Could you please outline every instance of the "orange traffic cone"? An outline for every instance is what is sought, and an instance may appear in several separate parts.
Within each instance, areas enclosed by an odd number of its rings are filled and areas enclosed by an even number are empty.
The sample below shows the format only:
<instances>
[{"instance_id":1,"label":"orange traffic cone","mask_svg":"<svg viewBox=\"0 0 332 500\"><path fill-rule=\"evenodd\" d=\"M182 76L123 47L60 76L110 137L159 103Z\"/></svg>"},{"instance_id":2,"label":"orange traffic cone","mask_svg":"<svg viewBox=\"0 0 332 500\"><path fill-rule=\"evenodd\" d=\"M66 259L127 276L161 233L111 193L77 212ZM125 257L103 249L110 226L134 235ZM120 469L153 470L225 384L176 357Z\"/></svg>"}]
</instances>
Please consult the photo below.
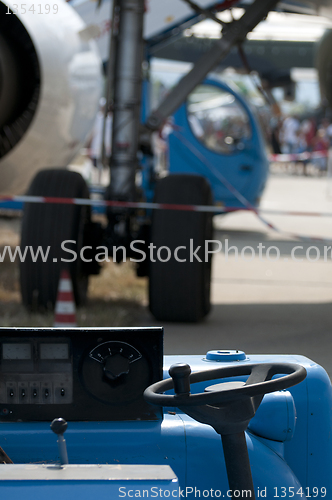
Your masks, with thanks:
<instances>
[{"instance_id":1,"label":"orange traffic cone","mask_svg":"<svg viewBox=\"0 0 332 500\"><path fill-rule=\"evenodd\" d=\"M77 327L76 318L75 303L73 294L72 283L68 270L62 270L60 277L57 296L55 310L54 327Z\"/></svg>"}]
</instances>

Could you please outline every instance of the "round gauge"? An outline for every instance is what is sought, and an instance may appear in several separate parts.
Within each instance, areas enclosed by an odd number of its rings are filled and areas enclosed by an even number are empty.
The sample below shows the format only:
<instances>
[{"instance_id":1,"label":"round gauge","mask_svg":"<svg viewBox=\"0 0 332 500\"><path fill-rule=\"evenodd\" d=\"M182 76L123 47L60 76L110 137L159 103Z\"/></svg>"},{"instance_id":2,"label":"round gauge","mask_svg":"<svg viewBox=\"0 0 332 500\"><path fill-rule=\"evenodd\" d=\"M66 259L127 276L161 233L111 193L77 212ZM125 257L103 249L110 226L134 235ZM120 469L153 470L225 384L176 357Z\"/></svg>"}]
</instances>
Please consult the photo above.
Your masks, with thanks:
<instances>
[{"instance_id":1,"label":"round gauge","mask_svg":"<svg viewBox=\"0 0 332 500\"><path fill-rule=\"evenodd\" d=\"M89 357L100 363L104 363L106 359L117 354L121 354L124 358L128 359L129 363L133 363L142 357L141 353L136 349L132 346L126 343L117 341L109 341L98 345L89 353Z\"/></svg>"},{"instance_id":2,"label":"round gauge","mask_svg":"<svg viewBox=\"0 0 332 500\"><path fill-rule=\"evenodd\" d=\"M130 403L141 397L145 389L151 382L151 370L148 361L138 350L128 343L117 341L109 341L97 345L86 355L83 361L80 373L82 382L85 388L92 396L105 403L117 405Z\"/></svg>"}]
</instances>

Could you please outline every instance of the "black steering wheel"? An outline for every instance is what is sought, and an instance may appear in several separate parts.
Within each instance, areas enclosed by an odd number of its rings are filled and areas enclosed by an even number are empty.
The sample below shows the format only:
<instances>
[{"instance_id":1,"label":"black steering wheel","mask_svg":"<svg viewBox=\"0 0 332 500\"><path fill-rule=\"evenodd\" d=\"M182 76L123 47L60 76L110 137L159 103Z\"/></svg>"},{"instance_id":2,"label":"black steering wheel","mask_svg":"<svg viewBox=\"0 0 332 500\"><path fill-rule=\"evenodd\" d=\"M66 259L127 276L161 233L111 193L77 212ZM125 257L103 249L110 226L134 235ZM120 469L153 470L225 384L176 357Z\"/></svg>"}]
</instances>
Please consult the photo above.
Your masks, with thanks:
<instances>
[{"instance_id":1,"label":"black steering wheel","mask_svg":"<svg viewBox=\"0 0 332 500\"><path fill-rule=\"evenodd\" d=\"M188 364L178 364L171 366L169 373L172 378L155 383L145 390L144 397L150 403L161 406L179 407L185 413L199 422L210 425L221 436L230 490L251 491L251 497L255 500L255 494L245 436L245 431L250 421L254 416L265 394L285 389L297 384L306 378L306 369L298 364L278 363L263 363L261 364L244 364L228 366L192 373ZM190 394L190 383L203 382L223 378L237 377L249 375L246 382L237 381L219 383L206 388L204 393ZM175 395L167 395L163 393L174 388ZM272 380L273 375L284 375Z\"/></svg>"},{"instance_id":2,"label":"black steering wheel","mask_svg":"<svg viewBox=\"0 0 332 500\"><path fill-rule=\"evenodd\" d=\"M191 374L191 370L188 364L176 364L171 366L169 373L172 378L157 382L146 389L143 396L149 403L160 406L181 407L221 404L234 401L248 397L262 396L265 394L286 389L299 383L306 378L306 369L298 364L284 363L263 363L261 364L244 364L232 366L225 366L215 369L196 372ZM190 394L190 384L223 378L236 377L250 375L245 383L222 383L211 387L207 393ZM175 395L168 395L162 394L174 388ZM272 380L273 375L284 374L284 376Z\"/></svg>"}]
</instances>

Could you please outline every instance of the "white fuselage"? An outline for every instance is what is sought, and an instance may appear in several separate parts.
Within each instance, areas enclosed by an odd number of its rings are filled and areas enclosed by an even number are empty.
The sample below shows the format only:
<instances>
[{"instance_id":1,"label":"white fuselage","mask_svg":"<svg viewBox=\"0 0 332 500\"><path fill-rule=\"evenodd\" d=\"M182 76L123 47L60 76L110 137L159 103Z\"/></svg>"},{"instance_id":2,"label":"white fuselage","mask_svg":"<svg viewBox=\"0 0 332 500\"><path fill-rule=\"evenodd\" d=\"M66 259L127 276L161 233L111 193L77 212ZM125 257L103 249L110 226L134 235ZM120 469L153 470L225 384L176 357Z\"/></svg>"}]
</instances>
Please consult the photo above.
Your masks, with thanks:
<instances>
[{"instance_id":1,"label":"white fuselage","mask_svg":"<svg viewBox=\"0 0 332 500\"><path fill-rule=\"evenodd\" d=\"M24 191L35 172L41 168L54 166L63 167L67 165L77 152L91 129L98 107L102 82L100 57L95 43L83 41L80 32L86 26L82 20L64 0L57 0L58 12L40 14L29 11L29 7L37 4L32 0L5 0L1 2L13 9L18 4L17 15L29 34L38 57L41 76L41 88L37 110L28 129L15 147L0 160L0 193L12 194ZM16 15L11 13L8 18Z\"/></svg>"}]
</instances>

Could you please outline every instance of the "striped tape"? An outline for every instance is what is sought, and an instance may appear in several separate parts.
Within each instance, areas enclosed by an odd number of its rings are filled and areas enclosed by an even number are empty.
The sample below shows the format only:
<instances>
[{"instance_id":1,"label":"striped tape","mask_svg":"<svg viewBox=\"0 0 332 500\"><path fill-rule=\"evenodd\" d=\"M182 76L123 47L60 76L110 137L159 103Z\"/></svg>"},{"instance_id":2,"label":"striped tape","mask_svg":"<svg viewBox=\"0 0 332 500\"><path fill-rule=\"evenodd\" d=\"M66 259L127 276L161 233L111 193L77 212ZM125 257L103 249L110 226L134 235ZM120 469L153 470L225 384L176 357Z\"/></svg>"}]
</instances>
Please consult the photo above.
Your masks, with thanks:
<instances>
[{"instance_id":1,"label":"striped tape","mask_svg":"<svg viewBox=\"0 0 332 500\"><path fill-rule=\"evenodd\" d=\"M11 201L23 203L50 204L61 204L100 207L114 207L140 209L161 210L191 211L213 213L230 213L240 211L246 211L256 213L254 214L262 213L270 215L291 216L326 217L332 217L332 212L293 211L282 210L260 209L253 207L226 207L211 205L191 205L139 202L112 201L100 200L94 200L82 198L45 197L37 196L29 196L23 195L21 196L0 196L0 201Z\"/></svg>"}]
</instances>

